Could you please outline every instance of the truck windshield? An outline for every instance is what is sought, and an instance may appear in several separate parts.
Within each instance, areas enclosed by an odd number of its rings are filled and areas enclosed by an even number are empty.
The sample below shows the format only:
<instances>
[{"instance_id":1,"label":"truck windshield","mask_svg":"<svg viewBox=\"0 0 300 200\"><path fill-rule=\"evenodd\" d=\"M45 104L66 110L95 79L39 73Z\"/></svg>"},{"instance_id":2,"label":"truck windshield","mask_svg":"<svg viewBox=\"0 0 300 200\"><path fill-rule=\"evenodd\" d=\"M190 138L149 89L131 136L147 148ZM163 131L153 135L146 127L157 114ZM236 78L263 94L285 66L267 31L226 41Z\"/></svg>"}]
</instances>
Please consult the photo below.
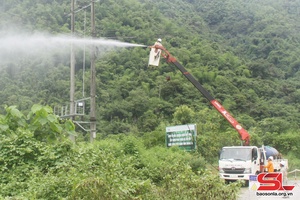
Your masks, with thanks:
<instances>
[{"instance_id":1,"label":"truck windshield","mask_svg":"<svg viewBox=\"0 0 300 200\"><path fill-rule=\"evenodd\" d=\"M223 148L220 155L220 159L224 159L241 160L251 160L251 149L249 148Z\"/></svg>"}]
</instances>

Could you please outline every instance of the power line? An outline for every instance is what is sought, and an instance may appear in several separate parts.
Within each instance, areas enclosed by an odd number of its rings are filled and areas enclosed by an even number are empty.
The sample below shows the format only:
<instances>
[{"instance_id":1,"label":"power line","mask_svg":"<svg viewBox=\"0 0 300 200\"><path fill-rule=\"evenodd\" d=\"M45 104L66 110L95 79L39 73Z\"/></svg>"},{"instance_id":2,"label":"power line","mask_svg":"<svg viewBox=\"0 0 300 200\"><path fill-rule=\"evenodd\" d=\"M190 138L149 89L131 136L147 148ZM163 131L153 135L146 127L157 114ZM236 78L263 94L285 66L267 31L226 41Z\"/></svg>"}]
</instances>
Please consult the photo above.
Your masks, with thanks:
<instances>
[{"instance_id":1,"label":"power line","mask_svg":"<svg viewBox=\"0 0 300 200\"><path fill-rule=\"evenodd\" d=\"M93 4L91 3L89 4L84 6L74 11L74 14L79 12L91 6ZM100 1L101 0L95 0L97 1L93 1L93 3L96 3ZM69 13L68 12L67 16L70 16L72 13L73 12Z\"/></svg>"}]
</instances>

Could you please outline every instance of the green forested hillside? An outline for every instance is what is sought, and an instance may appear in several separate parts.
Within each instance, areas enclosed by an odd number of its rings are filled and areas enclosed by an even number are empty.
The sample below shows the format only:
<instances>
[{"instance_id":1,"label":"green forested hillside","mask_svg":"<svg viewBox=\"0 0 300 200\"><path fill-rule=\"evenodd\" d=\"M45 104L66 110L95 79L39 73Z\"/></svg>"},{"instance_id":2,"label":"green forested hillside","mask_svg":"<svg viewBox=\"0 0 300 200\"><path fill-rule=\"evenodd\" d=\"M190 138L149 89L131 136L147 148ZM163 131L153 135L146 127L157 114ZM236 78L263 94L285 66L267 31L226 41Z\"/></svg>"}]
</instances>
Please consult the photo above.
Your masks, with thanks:
<instances>
[{"instance_id":1,"label":"green forested hillside","mask_svg":"<svg viewBox=\"0 0 300 200\"><path fill-rule=\"evenodd\" d=\"M298 152L300 117L299 111L300 93L299 71L300 67L300 42L299 27L300 1L246 0L158 0L102 0L95 3L96 37L147 45L152 45L157 38L162 38L163 44L174 57L192 73L195 77L251 134L251 145L272 145L285 155L300 159ZM143 139L147 148L164 145L165 126L196 122L198 129L198 152L205 160L213 163L217 161L219 149L225 145L239 145L240 141L237 133L230 125L184 77L175 67L171 66L162 59L159 68L147 67L149 49L137 47L131 48L118 48L108 51L104 48L98 48L96 65L97 77L97 140L122 134L131 134ZM25 48L25 53L19 49L5 48L8 42L0 39L0 90L0 113L6 115L5 105L10 106L14 105L25 113L29 113L32 105L39 104L52 106L67 104L69 100L69 92L70 62L69 49L61 49L57 50ZM5 39L9 36L32 35L39 33L51 35L70 34L70 0L3 0L0 4L0 36ZM76 99L89 96L90 72L90 57L88 49L84 57L82 49L76 49ZM89 37L91 33L90 20L90 0L76 0L75 33L78 38ZM87 136L77 127L78 141L85 141ZM290 168L297 168L297 160L290 162ZM12 40L8 46L12 47L16 44ZM84 58L86 65L83 71ZM166 80L167 75L171 80Z\"/></svg>"}]
</instances>

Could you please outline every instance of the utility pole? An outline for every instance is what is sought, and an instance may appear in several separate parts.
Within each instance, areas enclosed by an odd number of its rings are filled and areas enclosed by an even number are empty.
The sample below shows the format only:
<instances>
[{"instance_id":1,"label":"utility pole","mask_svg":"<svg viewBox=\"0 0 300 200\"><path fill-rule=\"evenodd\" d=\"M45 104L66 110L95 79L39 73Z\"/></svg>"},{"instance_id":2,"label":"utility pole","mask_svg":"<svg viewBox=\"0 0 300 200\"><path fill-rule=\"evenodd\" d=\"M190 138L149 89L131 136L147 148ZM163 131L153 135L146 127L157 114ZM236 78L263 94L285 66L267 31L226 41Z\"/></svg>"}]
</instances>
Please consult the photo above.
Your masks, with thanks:
<instances>
[{"instance_id":1,"label":"utility pole","mask_svg":"<svg viewBox=\"0 0 300 200\"><path fill-rule=\"evenodd\" d=\"M70 63L70 116L71 120L74 120L75 112L75 103L74 99L75 89L75 56L73 42L71 42L71 46ZM75 15L74 11L75 7L75 0L71 0L71 34L73 38L74 36L74 31ZM70 137L71 141L75 142L75 137L74 135L70 135Z\"/></svg>"},{"instance_id":2,"label":"utility pole","mask_svg":"<svg viewBox=\"0 0 300 200\"><path fill-rule=\"evenodd\" d=\"M96 137L96 78L95 59L96 59L95 52L96 54L95 46L92 45L91 48L91 68L90 91L90 97L91 95L90 104L90 129L90 142L93 142ZM91 33L93 38L97 37L96 36L95 31L95 4L94 0L91 0Z\"/></svg>"}]
</instances>

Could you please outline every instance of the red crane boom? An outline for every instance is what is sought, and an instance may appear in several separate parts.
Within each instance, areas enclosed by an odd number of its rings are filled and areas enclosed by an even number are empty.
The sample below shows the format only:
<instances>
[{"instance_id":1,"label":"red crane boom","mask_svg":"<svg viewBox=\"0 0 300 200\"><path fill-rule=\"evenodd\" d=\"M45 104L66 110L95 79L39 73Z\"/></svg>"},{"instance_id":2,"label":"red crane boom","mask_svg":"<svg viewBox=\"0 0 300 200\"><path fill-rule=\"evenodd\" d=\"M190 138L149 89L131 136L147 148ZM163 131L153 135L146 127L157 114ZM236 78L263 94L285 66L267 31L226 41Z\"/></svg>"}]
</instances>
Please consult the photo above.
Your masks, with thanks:
<instances>
[{"instance_id":1,"label":"red crane boom","mask_svg":"<svg viewBox=\"0 0 300 200\"><path fill-rule=\"evenodd\" d=\"M250 136L248 132L239 124L235 118L231 116L229 112L215 99L211 96L209 92L194 78L171 54L161 45L153 45L155 46L151 46L151 48L161 49L161 55L165 58L168 63L170 63L174 64L189 81L203 94L206 99L208 99L213 106L230 124L236 129L239 134L244 146L248 146L250 142Z\"/></svg>"}]
</instances>

